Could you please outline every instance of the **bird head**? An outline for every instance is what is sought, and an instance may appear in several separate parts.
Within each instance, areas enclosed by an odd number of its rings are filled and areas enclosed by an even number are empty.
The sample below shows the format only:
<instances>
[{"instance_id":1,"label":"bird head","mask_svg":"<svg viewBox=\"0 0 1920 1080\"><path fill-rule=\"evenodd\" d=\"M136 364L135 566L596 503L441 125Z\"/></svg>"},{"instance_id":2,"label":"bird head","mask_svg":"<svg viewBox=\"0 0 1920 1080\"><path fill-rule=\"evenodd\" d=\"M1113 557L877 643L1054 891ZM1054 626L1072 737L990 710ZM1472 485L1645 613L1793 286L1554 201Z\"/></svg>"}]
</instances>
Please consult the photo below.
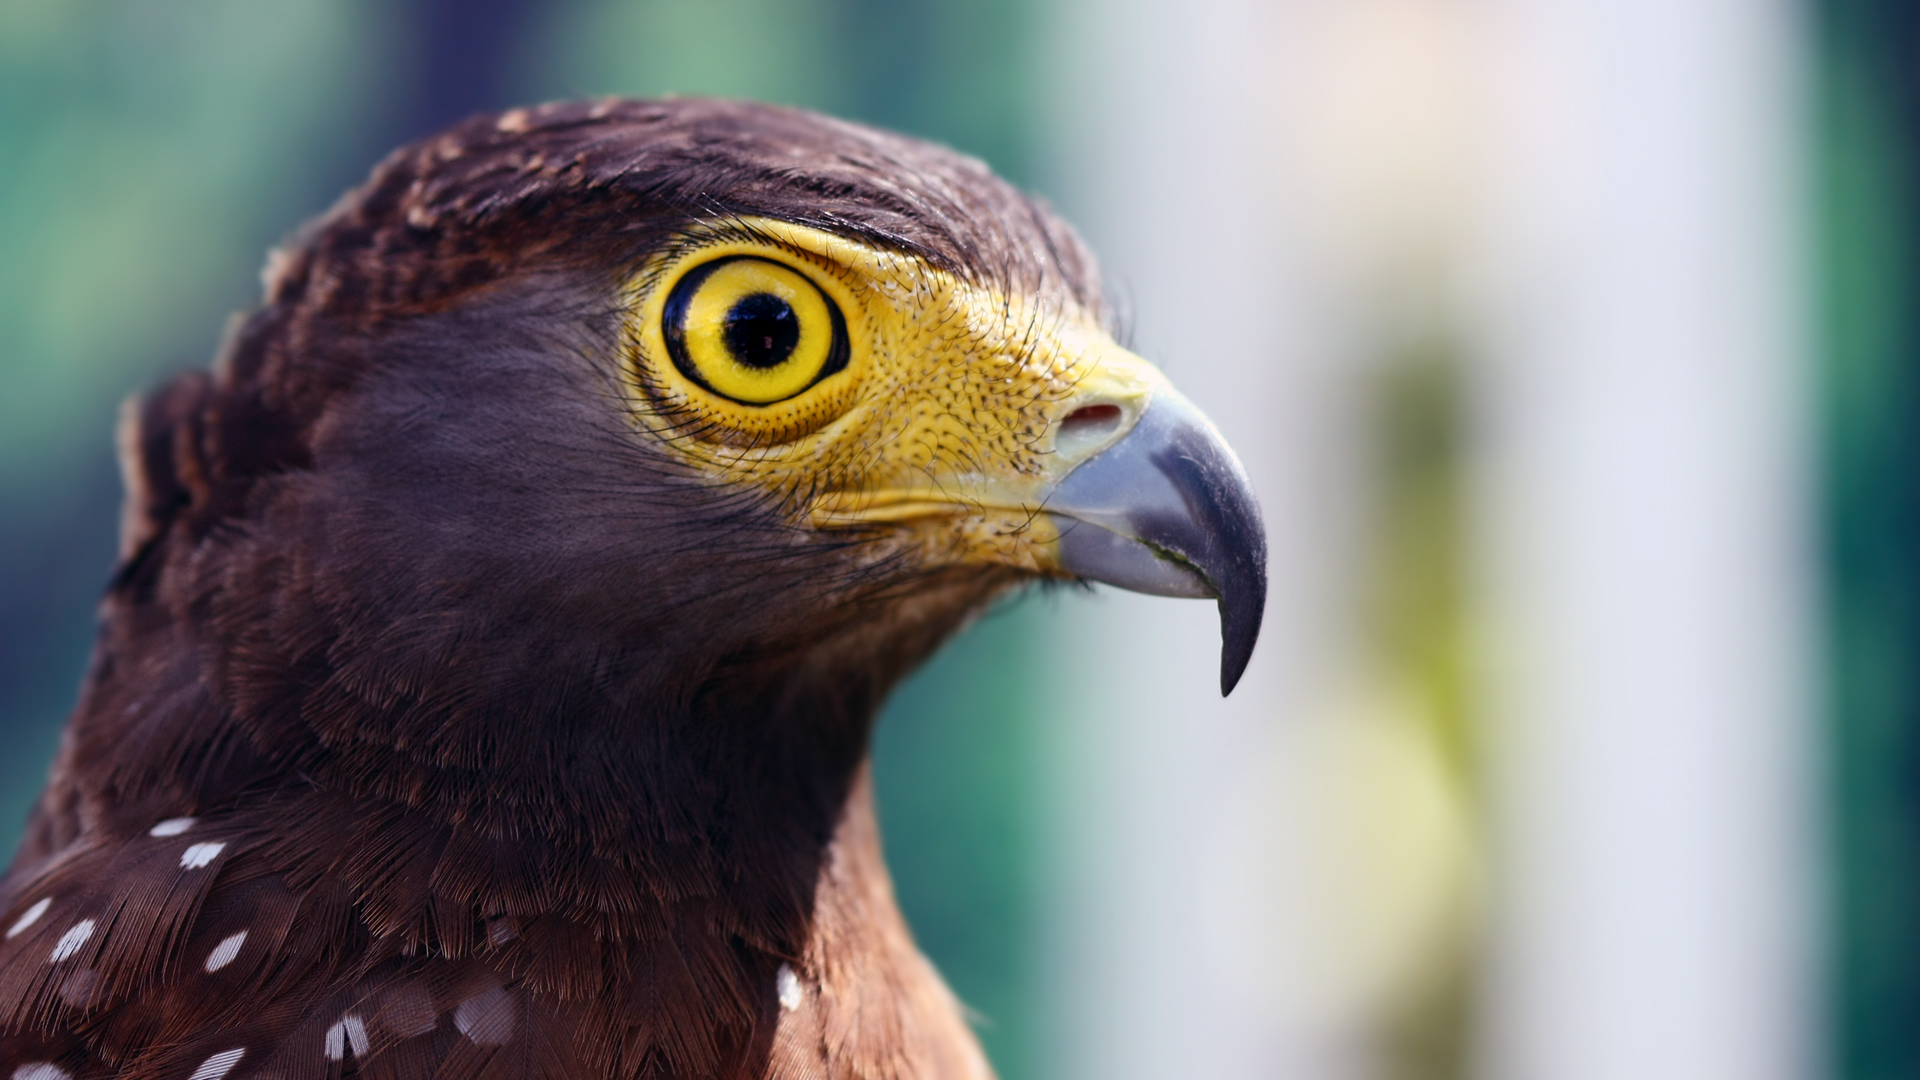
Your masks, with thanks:
<instances>
[{"instance_id":1,"label":"bird head","mask_svg":"<svg viewBox=\"0 0 1920 1080\"><path fill-rule=\"evenodd\" d=\"M948 567L1007 568L1025 576L1083 577L1163 595L1220 598L1224 636L1222 690L1231 690L1250 654L1264 596L1260 526L1241 466L1210 424L1149 363L1121 348L1082 302L823 230L763 216L700 221L641 266L624 287L620 356L637 427L716 486L744 486L782 523L836 546L857 540L852 567L913 575Z\"/></svg>"},{"instance_id":2,"label":"bird head","mask_svg":"<svg viewBox=\"0 0 1920 1080\"><path fill-rule=\"evenodd\" d=\"M609 737L597 716L765 713L805 699L860 726L893 682L996 596L1038 579L1100 581L1155 594L1218 599L1224 634L1221 689L1230 690L1250 657L1265 600L1264 535L1244 471L1217 431L1153 366L1115 343L1092 258L1066 225L973 160L939 147L798 111L741 103L686 101L569 103L475 119L396 154L268 262L265 305L237 324L212 375L189 376L134 408L122 439L130 491L119 595L172 604L207 645L204 683L266 746L315 744L333 756L382 752L460 772L522 745L555 778L569 723L593 746ZM431 782L364 758L349 775L389 775L389 793Z\"/></svg>"}]
</instances>

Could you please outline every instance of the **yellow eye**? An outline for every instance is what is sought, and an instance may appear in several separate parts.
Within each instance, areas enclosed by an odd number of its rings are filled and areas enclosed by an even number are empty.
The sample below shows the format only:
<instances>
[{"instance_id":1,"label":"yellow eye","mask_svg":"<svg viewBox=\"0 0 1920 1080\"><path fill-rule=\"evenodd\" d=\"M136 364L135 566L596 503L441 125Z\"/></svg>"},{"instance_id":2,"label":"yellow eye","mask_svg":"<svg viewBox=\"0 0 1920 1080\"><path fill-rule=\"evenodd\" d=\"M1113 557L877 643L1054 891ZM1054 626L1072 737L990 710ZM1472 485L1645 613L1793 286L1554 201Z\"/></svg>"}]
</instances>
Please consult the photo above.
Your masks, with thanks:
<instances>
[{"instance_id":1,"label":"yellow eye","mask_svg":"<svg viewBox=\"0 0 1920 1080\"><path fill-rule=\"evenodd\" d=\"M718 395L749 405L768 405L794 397L847 365L847 332L841 310L808 278L781 263L749 256L731 256L696 266L676 283L663 309L662 329L670 359L684 376Z\"/></svg>"}]
</instances>

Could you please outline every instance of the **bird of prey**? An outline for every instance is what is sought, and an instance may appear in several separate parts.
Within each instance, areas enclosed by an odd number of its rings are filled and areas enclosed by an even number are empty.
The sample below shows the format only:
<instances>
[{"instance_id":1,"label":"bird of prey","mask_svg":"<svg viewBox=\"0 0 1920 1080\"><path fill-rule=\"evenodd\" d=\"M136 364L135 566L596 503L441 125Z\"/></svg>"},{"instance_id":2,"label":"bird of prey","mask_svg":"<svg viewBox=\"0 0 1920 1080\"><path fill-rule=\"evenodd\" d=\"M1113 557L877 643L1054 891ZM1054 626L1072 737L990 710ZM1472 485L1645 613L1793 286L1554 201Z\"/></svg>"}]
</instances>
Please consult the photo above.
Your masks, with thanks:
<instances>
[{"instance_id":1,"label":"bird of prey","mask_svg":"<svg viewBox=\"0 0 1920 1080\"><path fill-rule=\"evenodd\" d=\"M122 414L123 535L90 668L42 797L0 890L0 1076L15 1080L316 1078L959 1078L991 1075L954 999L911 941L882 863L866 765L870 728L889 688L992 600L1035 580L1094 580L1150 593L1219 599L1225 691L1247 665L1265 600L1265 541L1244 471L1206 418L1109 333L1095 263L1069 228L973 160L930 144L795 110L729 102L602 100L480 116L400 151L268 259L263 304L234 323L210 372L184 374Z\"/></svg>"}]
</instances>

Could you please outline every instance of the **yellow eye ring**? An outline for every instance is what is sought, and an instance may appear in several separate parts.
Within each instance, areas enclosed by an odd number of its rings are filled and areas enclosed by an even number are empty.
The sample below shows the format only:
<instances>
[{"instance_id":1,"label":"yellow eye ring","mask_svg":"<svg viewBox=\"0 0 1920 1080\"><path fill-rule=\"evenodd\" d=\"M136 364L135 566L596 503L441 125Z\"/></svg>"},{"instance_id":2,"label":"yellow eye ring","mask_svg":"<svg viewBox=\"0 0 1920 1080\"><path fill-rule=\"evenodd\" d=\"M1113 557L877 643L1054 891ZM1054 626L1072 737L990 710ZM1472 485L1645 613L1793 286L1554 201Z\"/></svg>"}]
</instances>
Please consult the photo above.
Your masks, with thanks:
<instances>
[{"instance_id":1,"label":"yellow eye ring","mask_svg":"<svg viewBox=\"0 0 1920 1080\"><path fill-rule=\"evenodd\" d=\"M766 406L792 398L847 366L849 350L845 321L837 305L808 277L777 261L738 254L717 259L692 268L674 286L663 308L661 328L670 359L683 376L713 393L744 405Z\"/></svg>"}]
</instances>

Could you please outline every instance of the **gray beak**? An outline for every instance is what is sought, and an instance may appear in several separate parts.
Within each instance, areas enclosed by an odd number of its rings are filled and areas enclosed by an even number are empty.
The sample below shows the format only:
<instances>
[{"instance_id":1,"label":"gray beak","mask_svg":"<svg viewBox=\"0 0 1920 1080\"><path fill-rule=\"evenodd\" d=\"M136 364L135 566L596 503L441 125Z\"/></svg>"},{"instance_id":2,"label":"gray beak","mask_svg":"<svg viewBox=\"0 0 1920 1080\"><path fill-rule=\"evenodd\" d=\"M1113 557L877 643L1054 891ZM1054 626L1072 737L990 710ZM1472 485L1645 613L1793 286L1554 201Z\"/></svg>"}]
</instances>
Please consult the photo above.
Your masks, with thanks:
<instances>
[{"instance_id":1,"label":"gray beak","mask_svg":"<svg viewBox=\"0 0 1920 1080\"><path fill-rule=\"evenodd\" d=\"M1207 417L1172 387L1160 386L1134 428L1113 445L1074 468L1048 495L1046 506L1060 532L1060 567L1078 577L1152 595L1217 599L1222 623L1221 689L1224 697L1237 684L1249 661L1259 632L1266 598L1266 540L1258 508L1242 464Z\"/></svg>"}]
</instances>

